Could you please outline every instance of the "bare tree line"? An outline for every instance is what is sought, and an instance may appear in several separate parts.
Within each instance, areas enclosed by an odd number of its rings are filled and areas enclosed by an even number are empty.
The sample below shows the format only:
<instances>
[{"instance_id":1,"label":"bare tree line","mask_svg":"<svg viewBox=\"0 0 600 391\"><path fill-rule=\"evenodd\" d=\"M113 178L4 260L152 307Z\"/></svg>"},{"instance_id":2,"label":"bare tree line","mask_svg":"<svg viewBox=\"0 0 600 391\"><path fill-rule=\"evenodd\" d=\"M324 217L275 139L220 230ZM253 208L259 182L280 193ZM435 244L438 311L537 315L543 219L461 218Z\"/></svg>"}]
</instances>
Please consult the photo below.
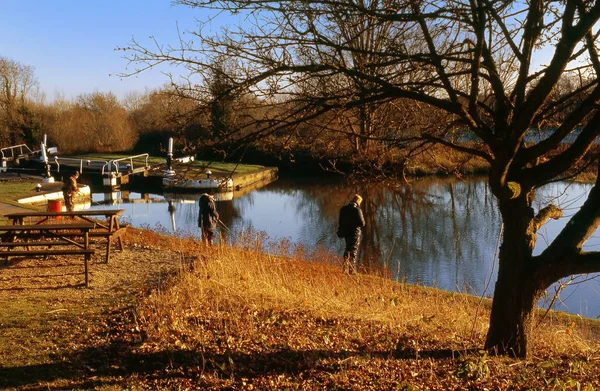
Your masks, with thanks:
<instances>
[{"instance_id":1,"label":"bare tree line","mask_svg":"<svg viewBox=\"0 0 600 391\"><path fill-rule=\"evenodd\" d=\"M485 349L495 352L525 357L538 298L556 281L569 275L600 272L600 253L582 251L582 246L600 224L600 178L579 212L575 213L559 236L539 255L533 255L539 228L550 219L562 216L560 208L551 204L534 208L536 190L549 182L568 179L574 172L599 163L595 141L599 135L600 63L597 50L599 34L600 1L534 1L322 0L177 0L173 2L194 9L243 15L245 23L208 36L201 28L189 32L190 41L181 41L178 47L147 47L133 40L123 51L139 68L128 76L165 62L182 66L189 71L188 78L137 102L136 109L127 111L138 146L145 138L150 141L162 132L177 134L190 152L209 147L226 156L251 146L296 157L302 151L327 160L333 169L341 159L379 170L394 162L400 176L417 156L428 153L436 158L451 152L468 159L480 159L489 166L489 186L498 203L504 227L499 256L499 269ZM86 119L86 131L107 138L101 148L116 148L117 138L109 137L108 127L116 124L96 114L112 106L111 116L118 113L109 96L98 100L85 98L65 110L77 109ZM547 64L533 64L541 48L551 53ZM57 138L69 133L66 128L53 127ZM530 138L531 130L538 130L540 137Z\"/></svg>"},{"instance_id":2,"label":"bare tree line","mask_svg":"<svg viewBox=\"0 0 600 391\"><path fill-rule=\"evenodd\" d=\"M209 18L219 13L240 15L244 22L213 35L205 35L202 24L178 47L146 47L133 40L126 50L131 61L142 65L141 69L165 62L185 66L190 72L190 86L219 69L222 59L229 60L226 87L216 99L250 94L270 109L255 114L226 137L239 141L277 139L283 148L303 143L315 149L347 157L363 156L376 167L394 159L403 161L436 146L488 162L490 188L498 203L504 227L499 254L499 268L485 348L493 352L524 357L528 355L528 341L538 299L553 282L570 275L600 272L600 253L582 251L582 246L600 224L600 178L579 212L573 215L563 231L540 255L533 254L539 228L550 219L562 216L561 208L551 204L534 209L535 190L549 182L567 179L573 172L598 163L598 149L594 143L600 134L598 103L600 96L600 63L598 52L600 1L567 0L559 2L539 0L527 1L331 0L177 0L173 3L200 10ZM542 49L550 55L546 64L535 63ZM532 130L539 130L540 137L530 138Z\"/></svg>"}]
</instances>

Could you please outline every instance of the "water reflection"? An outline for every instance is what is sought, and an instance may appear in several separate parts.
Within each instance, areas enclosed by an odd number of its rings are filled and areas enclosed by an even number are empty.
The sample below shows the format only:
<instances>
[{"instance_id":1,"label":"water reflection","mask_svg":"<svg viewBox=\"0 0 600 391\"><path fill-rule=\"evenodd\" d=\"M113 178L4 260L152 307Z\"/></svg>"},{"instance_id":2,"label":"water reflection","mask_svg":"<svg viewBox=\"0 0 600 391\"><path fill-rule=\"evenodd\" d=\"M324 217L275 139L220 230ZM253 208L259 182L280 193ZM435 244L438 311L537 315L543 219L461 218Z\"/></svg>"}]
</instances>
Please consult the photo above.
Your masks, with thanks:
<instances>
[{"instance_id":1,"label":"water reflection","mask_svg":"<svg viewBox=\"0 0 600 391\"><path fill-rule=\"evenodd\" d=\"M348 184L334 180L296 179L292 180L280 179L249 193L217 198L217 208L221 219L231 232L221 230L221 234L229 240L235 240L236 233L248 229L263 231L273 240L287 238L310 249L321 246L342 255L344 243L335 236L339 209L358 191L363 197L362 209L367 220L359 253L359 263L368 268L385 268L394 279L478 295L492 296L497 268L497 253L501 223L501 219L494 200L484 180L427 179L400 186L388 186L382 183L360 184ZM113 208L117 206L126 210L123 217L136 227L161 228L174 235L191 235L198 238L200 234L197 224L198 208L197 195L185 194L143 194L131 192L121 193L111 197L93 193L93 208ZM591 317L600 315L600 304L596 304L600 283L593 279L582 283L569 285L555 304L554 308ZM559 186L553 185L540 191L538 202L552 197L564 209L566 217L575 212L589 189L588 185L571 185L566 192L558 193ZM566 218L551 222L541 230L536 252L540 252L545 242L553 239L565 222ZM599 237L593 237L586 245L586 249L600 244Z\"/></svg>"}]
</instances>

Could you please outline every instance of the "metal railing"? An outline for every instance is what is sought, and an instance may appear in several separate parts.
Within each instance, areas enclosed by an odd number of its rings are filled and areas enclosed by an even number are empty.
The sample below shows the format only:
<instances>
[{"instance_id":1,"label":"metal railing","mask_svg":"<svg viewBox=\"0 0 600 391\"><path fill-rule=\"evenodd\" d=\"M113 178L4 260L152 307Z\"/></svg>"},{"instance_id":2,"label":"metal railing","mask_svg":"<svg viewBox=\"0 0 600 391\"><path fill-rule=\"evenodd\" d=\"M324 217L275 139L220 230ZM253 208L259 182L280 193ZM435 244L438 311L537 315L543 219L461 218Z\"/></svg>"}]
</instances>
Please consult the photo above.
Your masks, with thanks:
<instances>
[{"instance_id":1,"label":"metal railing","mask_svg":"<svg viewBox=\"0 0 600 391\"><path fill-rule=\"evenodd\" d=\"M120 163L124 162L128 162L125 166L128 173L132 173L137 169L147 169L149 166L148 162L149 158L149 153L143 153L145 154L136 155L128 157L116 159L112 159L106 162L102 168L102 176L108 176L117 175L122 172ZM142 165L142 162L139 160L143 160L143 167L135 167L135 163L137 162L138 166Z\"/></svg>"},{"instance_id":2,"label":"metal railing","mask_svg":"<svg viewBox=\"0 0 600 391\"><path fill-rule=\"evenodd\" d=\"M59 157L54 156L54 162L57 166L57 172L60 172L60 161L66 164L70 163L70 167L78 165L79 167L79 172L82 173L84 166L88 166L96 164L99 166L101 164L105 164L108 162L105 160L94 160L78 158L71 158Z\"/></svg>"},{"instance_id":3,"label":"metal railing","mask_svg":"<svg viewBox=\"0 0 600 391\"><path fill-rule=\"evenodd\" d=\"M21 144L15 146L7 147L0 149L1 160L5 160L14 159L15 157L20 158L18 157L23 157L31 155L32 153L31 149L25 144ZM5 152L6 151L10 151L10 154L7 156ZM14 154L17 149L19 152L18 154Z\"/></svg>"}]
</instances>

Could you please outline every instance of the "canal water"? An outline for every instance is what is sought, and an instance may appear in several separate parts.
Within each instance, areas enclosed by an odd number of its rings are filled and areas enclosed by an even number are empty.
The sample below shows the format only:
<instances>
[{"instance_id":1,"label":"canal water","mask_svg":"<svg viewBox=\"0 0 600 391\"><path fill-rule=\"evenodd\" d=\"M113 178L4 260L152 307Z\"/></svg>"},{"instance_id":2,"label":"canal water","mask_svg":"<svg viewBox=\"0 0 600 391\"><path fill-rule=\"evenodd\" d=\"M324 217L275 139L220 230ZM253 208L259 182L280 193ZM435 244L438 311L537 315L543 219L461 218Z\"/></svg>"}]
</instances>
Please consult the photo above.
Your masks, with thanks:
<instances>
[{"instance_id":1,"label":"canal water","mask_svg":"<svg viewBox=\"0 0 600 391\"><path fill-rule=\"evenodd\" d=\"M368 267L386 268L393 279L447 290L492 297L497 270L497 251L501 226L501 218L494 199L485 180L427 179L415 181L407 185L388 186L384 183L349 184L336 179L294 179L278 180L244 194L223 193L217 195L216 207L226 228L221 228L219 234L228 240L235 240L241 231L256 231L273 243L285 239L311 250L322 248L338 254L343 253L343 241L335 236L339 209L357 192L364 198L362 207L366 221L358 261ZM173 235L200 237L197 225L199 195L152 192L120 191L108 194L93 191L91 209L125 208L122 220L136 227L149 228ZM559 300L554 300L553 309L593 318L600 317L600 277L595 274L564 281ZM564 209L565 218L552 220L540 230L535 252L539 254L583 202L591 185L571 184L566 191L560 183L539 190L536 210L550 200ZM586 243L585 250L597 250L600 245L600 235L596 234ZM539 306L548 307L557 285L548 291L548 298L541 301Z\"/></svg>"}]
</instances>

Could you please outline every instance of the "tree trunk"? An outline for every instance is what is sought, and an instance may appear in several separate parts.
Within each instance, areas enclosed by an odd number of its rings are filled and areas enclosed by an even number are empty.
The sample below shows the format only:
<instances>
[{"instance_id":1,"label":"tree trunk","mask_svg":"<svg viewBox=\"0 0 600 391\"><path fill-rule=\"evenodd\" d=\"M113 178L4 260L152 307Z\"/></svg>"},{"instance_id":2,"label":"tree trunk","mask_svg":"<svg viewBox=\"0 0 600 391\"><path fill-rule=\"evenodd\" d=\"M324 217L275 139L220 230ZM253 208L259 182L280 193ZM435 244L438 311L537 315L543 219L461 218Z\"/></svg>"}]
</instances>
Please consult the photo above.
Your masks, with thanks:
<instances>
[{"instance_id":1,"label":"tree trunk","mask_svg":"<svg viewBox=\"0 0 600 391\"><path fill-rule=\"evenodd\" d=\"M497 354L508 355L523 358L527 356L528 337L538 299L543 292L541 281L536 280L540 277L535 277L535 268L532 263L532 253L535 242L535 234L532 224L533 212L522 195L519 199L506 202L500 206L504 225L502 242L499 254L499 268L491 311L490 324L485 345L485 349Z\"/></svg>"}]
</instances>

